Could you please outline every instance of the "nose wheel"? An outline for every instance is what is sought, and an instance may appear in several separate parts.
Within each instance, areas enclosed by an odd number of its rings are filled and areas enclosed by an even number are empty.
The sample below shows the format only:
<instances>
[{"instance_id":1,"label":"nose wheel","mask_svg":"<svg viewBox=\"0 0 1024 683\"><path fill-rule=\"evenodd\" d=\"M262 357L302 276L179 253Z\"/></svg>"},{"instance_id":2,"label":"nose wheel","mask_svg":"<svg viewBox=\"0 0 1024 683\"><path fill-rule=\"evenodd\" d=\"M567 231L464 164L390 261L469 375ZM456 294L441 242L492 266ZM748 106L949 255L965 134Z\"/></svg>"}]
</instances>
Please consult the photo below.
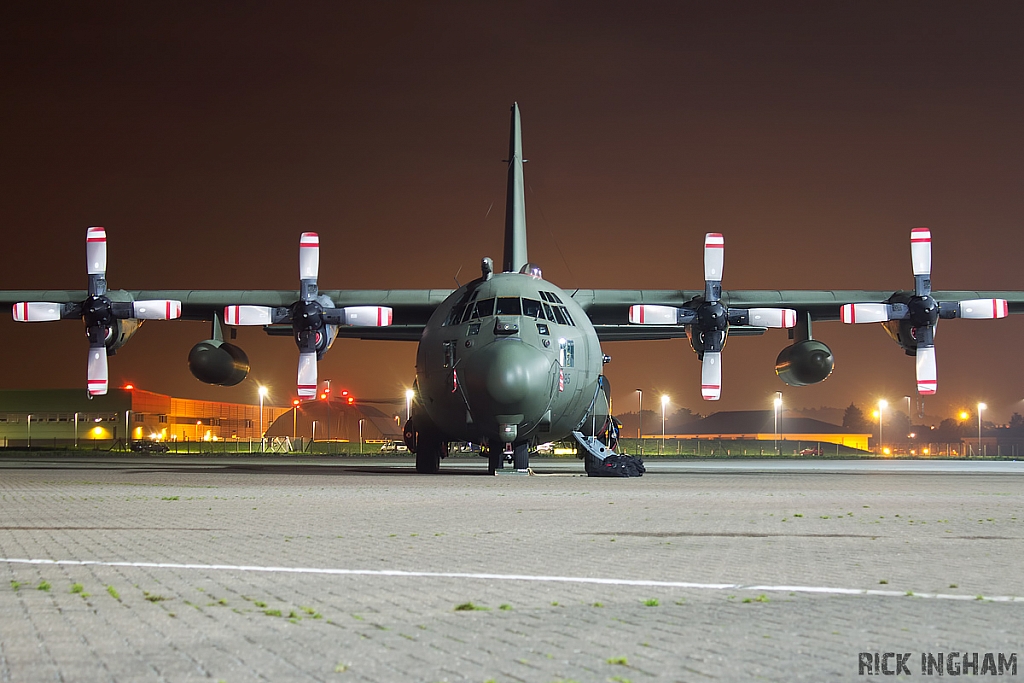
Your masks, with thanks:
<instances>
[{"instance_id":1,"label":"nose wheel","mask_svg":"<svg viewBox=\"0 0 1024 683\"><path fill-rule=\"evenodd\" d=\"M529 453L528 444L524 443L504 444L504 448L490 446L487 451L489 473L494 474L504 469L506 464L512 465L512 471L524 473L529 469Z\"/></svg>"}]
</instances>

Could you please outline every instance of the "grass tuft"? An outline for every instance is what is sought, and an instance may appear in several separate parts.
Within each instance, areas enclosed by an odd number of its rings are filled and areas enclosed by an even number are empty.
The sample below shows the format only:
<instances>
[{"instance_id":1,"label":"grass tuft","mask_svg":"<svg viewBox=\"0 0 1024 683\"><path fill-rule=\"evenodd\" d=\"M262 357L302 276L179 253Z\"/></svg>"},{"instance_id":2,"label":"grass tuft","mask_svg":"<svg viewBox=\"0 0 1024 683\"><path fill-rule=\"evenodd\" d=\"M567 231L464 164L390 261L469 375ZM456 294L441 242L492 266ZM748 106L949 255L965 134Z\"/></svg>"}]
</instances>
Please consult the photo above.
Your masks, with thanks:
<instances>
[{"instance_id":1,"label":"grass tuft","mask_svg":"<svg viewBox=\"0 0 1024 683\"><path fill-rule=\"evenodd\" d=\"M470 601L455 606L453 611L488 611L491 609L488 607L476 605Z\"/></svg>"},{"instance_id":2,"label":"grass tuft","mask_svg":"<svg viewBox=\"0 0 1024 683\"><path fill-rule=\"evenodd\" d=\"M51 585L47 580L43 580L36 586L37 590L46 591L51 591Z\"/></svg>"}]
</instances>

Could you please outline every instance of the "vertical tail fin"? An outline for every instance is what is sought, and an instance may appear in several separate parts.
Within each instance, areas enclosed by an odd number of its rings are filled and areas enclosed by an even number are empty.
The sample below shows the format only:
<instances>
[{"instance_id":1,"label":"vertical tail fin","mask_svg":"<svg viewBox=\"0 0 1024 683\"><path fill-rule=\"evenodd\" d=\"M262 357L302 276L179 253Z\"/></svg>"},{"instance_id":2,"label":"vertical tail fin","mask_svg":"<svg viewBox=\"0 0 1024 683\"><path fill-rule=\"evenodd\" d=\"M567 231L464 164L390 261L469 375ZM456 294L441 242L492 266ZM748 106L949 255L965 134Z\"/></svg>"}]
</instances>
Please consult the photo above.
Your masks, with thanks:
<instances>
[{"instance_id":1,"label":"vertical tail fin","mask_svg":"<svg viewBox=\"0 0 1024 683\"><path fill-rule=\"evenodd\" d=\"M527 251L525 202L520 114L518 104L514 103L511 109L511 123L508 164L508 169L503 266L503 272L517 272L528 262Z\"/></svg>"}]
</instances>

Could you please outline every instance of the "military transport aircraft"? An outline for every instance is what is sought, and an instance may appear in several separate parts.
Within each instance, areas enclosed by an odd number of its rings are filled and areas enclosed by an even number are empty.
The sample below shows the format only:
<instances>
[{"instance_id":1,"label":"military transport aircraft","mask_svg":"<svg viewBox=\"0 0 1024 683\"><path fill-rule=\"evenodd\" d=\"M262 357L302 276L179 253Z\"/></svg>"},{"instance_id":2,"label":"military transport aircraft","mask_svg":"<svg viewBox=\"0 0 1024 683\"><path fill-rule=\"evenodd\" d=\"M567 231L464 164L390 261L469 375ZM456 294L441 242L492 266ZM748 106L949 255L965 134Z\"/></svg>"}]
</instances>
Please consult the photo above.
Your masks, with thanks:
<instances>
[{"instance_id":1,"label":"military transport aircraft","mask_svg":"<svg viewBox=\"0 0 1024 683\"><path fill-rule=\"evenodd\" d=\"M404 432L420 473L436 473L451 441L482 442L492 470L502 468L505 454L511 453L515 469L526 470L531 446L572 435L588 449L609 420L609 385L601 369L609 359L601 350L600 341L653 340L686 337L702 363L701 389L704 400L717 400L721 394L722 354L729 335L761 335L770 327L789 328L791 342L778 356L775 370L782 381L796 387L824 381L834 368L831 349L811 335L813 321L841 320L847 323L879 322L907 355L915 356L919 393L932 394L937 390L934 329L939 318L999 318L1024 311L1024 292L931 291L931 246L928 228L914 228L910 234L914 289L894 291L723 291L724 237L716 232L704 236L704 290L564 290L544 279L540 268L528 260L519 107L512 105L503 264L498 272L490 258L482 258L480 277L456 290L319 290L319 236L302 232L299 243L299 290L139 291L106 289L106 230L89 227L86 238L88 291L0 291L0 301L12 304L14 320L27 322L82 318L89 339L88 392L94 396L107 391L107 357L128 341L145 319L180 319L212 322L212 338L195 344L187 358L192 375L204 383L229 386L241 382L250 370L247 356L238 346L224 341L220 325L260 325L271 335L292 336L298 347L297 395L308 400L316 395L317 363L336 338L419 341L413 410Z\"/></svg>"}]
</instances>

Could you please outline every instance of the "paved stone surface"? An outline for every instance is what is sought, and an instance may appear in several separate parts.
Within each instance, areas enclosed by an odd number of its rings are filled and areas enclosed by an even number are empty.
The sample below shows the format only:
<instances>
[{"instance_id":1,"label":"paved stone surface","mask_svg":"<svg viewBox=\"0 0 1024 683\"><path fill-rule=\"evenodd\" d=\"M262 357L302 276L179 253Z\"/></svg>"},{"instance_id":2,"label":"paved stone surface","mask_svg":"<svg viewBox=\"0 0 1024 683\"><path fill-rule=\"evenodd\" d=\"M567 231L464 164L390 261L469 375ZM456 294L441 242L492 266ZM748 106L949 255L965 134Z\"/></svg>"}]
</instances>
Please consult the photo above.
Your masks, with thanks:
<instances>
[{"instance_id":1,"label":"paved stone surface","mask_svg":"<svg viewBox=\"0 0 1024 683\"><path fill-rule=\"evenodd\" d=\"M794 473L785 471L657 473L629 481L574 476L486 477L464 468L425 478L401 469L321 467L279 459L271 463L140 460L0 462L0 681L590 681L811 680L858 679L858 652L912 652L911 678L921 678L920 652L1016 653L1024 670L1024 603L991 599L1024 595L1024 477L1011 473ZM517 579L513 576L665 582L648 585ZM295 568L365 570L366 574L302 573ZM814 593L815 586L893 594ZM26 564L25 559L129 564ZM455 610L468 602L481 609Z\"/></svg>"}]
</instances>

